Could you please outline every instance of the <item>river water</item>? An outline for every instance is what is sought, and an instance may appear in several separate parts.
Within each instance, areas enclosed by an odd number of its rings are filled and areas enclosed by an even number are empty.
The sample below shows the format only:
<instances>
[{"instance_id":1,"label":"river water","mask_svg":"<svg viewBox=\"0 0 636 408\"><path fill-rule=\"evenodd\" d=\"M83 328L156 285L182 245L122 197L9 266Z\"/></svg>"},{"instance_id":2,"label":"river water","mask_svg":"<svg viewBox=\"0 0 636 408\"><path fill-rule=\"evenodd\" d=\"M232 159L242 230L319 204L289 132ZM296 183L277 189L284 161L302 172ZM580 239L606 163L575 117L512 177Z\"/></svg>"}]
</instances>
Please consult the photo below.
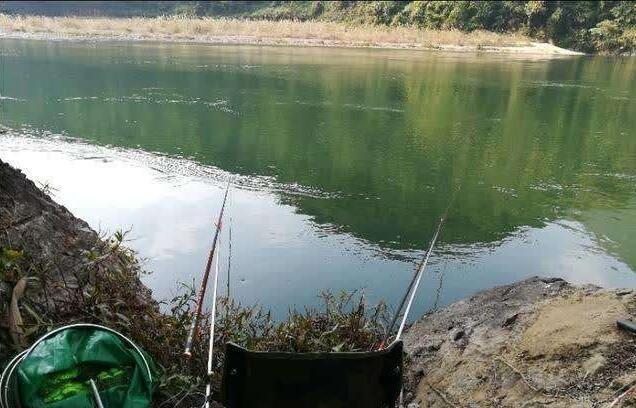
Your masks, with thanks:
<instances>
[{"instance_id":1,"label":"river water","mask_svg":"<svg viewBox=\"0 0 636 408\"><path fill-rule=\"evenodd\" d=\"M456 196L414 309L415 315L487 288L535 275L563 277L574 282L629 288L636 284L636 71L635 58L573 57L555 59L432 52L272 47L2 40L1 123L13 129L0 137L0 158L18 167L51 192L55 199L103 233L129 229L128 244L139 252L149 273L143 278L160 300L179 292L180 284L198 280L212 239L214 221L227 179L234 180L222 242L221 295L227 291L229 269L230 295L246 303L258 303L280 316L289 308L316 304L318 291L363 288L368 299L397 303L454 190ZM231 263L228 258L231 228Z\"/></svg>"}]
</instances>

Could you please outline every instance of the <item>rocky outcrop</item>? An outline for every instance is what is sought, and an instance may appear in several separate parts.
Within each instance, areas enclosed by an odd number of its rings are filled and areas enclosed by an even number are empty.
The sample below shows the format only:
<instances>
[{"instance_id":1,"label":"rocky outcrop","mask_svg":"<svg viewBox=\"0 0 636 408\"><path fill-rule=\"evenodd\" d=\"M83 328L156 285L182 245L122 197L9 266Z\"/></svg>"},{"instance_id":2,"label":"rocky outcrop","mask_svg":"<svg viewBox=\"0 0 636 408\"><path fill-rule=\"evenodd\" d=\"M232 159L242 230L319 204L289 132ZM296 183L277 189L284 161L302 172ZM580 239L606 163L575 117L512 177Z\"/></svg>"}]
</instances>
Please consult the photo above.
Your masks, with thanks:
<instances>
[{"instance_id":1,"label":"rocky outcrop","mask_svg":"<svg viewBox=\"0 0 636 408\"><path fill-rule=\"evenodd\" d=\"M66 208L56 203L22 173L0 160L0 231L2 231L2 245L16 248L37 249L37 251L30 251L34 261L50 260L52 257L60 261L51 267L53 273L59 274L62 269L68 269L75 261L77 252L92 247L99 238L86 222L74 217Z\"/></svg>"},{"instance_id":2,"label":"rocky outcrop","mask_svg":"<svg viewBox=\"0 0 636 408\"><path fill-rule=\"evenodd\" d=\"M412 391L407 397L413 407L438 407L451 406L474 407L528 407L548 405L552 407L594 407L612 402L636 380L636 344L633 335L617 330L616 320L630 318L636 311L636 293L631 290L605 290L593 286L575 287L560 279L532 278L521 282L488 290L423 317L411 327L404 339L409 359L408 380Z\"/></svg>"}]
</instances>

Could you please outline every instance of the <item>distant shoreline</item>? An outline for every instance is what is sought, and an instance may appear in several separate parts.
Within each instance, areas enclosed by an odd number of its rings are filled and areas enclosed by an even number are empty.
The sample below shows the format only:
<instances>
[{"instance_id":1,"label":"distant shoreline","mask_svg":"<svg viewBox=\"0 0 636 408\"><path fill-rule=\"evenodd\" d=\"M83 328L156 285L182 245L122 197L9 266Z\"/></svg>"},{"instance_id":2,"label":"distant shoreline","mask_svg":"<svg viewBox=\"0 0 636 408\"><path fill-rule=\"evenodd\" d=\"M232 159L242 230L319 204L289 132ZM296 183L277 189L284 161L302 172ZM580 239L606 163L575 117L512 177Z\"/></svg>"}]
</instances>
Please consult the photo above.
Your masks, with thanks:
<instances>
[{"instance_id":1,"label":"distant shoreline","mask_svg":"<svg viewBox=\"0 0 636 408\"><path fill-rule=\"evenodd\" d=\"M455 52L480 52L522 55L557 56L582 55L581 53L565 49L546 43L535 42L518 34L502 34L480 31L465 33L457 31L423 30L401 27L349 26L339 23L321 22L273 21L254 21L234 19L194 18L172 17L117 19L111 18L18 16L0 15L0 39L23 39L69 41L119 41L164 42L221 45L246 45L359 48L450 51Z\"/></svg>"}]
</instances>

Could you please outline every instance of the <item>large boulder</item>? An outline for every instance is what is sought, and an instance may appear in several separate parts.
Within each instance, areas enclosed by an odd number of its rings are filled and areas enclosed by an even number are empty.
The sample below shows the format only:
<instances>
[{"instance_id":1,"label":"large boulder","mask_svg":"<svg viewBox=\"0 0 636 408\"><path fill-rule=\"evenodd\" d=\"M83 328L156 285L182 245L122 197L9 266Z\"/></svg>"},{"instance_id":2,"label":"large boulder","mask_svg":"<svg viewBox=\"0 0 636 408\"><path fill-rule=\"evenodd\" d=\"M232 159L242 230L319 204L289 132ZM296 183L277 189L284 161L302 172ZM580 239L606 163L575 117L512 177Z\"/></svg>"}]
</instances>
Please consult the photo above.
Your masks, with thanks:
<instances>
[{"instance_id":1,"label":"large boulder","mask_svg":"<svg viewBox=\"0 0 636 408\"><path fill-rule=\"evenodd\" d=\"M577 287L559 279L544 279L535 277L521 282L488 290L424 316L409 329L404 338L409 361L407 377L411 391L407 398L413 407L441 407L449 405L471 407L526 407L548 405L554 407L593 407L612 401L636 379L636 344L632 335L617 330L616 320L633 317L636 310L636 294L631 290L605 290L594 286Z\"/></svg>"}]
</instances>

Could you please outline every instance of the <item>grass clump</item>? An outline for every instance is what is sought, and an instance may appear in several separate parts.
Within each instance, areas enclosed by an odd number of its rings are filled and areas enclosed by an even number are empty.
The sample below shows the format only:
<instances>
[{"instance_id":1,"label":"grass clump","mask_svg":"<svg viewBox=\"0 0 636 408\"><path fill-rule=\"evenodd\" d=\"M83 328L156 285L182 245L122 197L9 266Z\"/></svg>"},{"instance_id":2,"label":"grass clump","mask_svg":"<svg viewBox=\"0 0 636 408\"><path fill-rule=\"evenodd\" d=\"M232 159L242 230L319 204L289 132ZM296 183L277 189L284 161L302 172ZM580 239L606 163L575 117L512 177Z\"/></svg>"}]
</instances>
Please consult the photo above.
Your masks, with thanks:
<instances>
[{"instance_id":1,"label":"grass clump","mask_svg":"<svg viewBox=\"0 0 636 408\"><path fill-rule=\"evenodd\" d=\"M337 294L323 292L318 295L322 302L322 307L307 308L303 311L291 310L286 318L279 322L274 322L269 314L256 307L245 307L225 297L220 300L220 314L217 327L221 343L232 341L254 351L305 352L327 352L368 351L377 346L386 330L387 312L386 305L382 302L373 307L369 306L360 292L344 292Z\"/></svg>"}]
</instances>

